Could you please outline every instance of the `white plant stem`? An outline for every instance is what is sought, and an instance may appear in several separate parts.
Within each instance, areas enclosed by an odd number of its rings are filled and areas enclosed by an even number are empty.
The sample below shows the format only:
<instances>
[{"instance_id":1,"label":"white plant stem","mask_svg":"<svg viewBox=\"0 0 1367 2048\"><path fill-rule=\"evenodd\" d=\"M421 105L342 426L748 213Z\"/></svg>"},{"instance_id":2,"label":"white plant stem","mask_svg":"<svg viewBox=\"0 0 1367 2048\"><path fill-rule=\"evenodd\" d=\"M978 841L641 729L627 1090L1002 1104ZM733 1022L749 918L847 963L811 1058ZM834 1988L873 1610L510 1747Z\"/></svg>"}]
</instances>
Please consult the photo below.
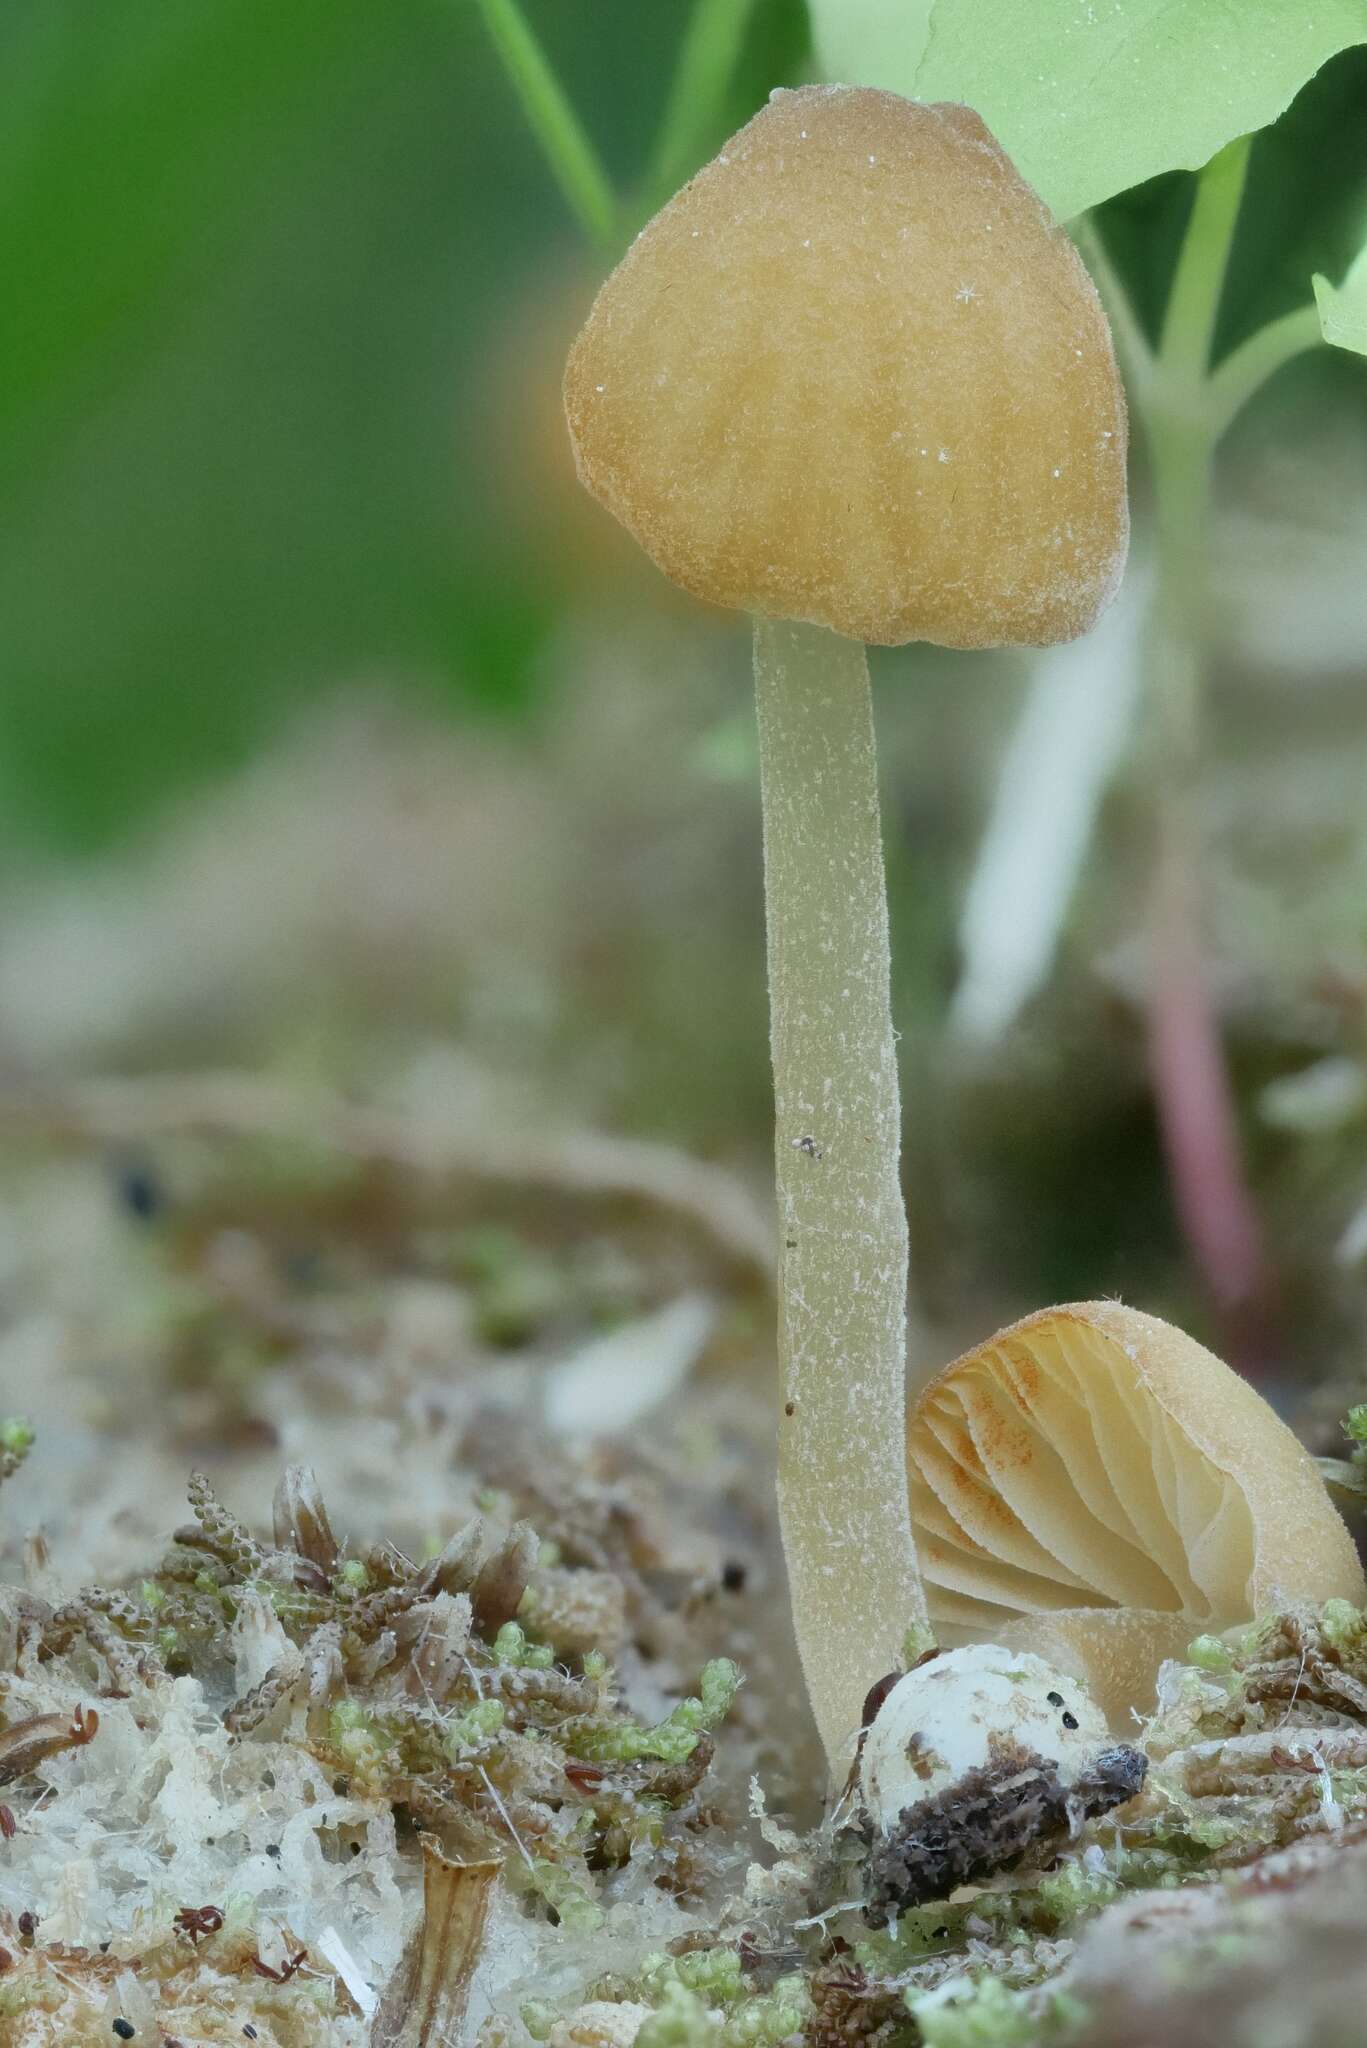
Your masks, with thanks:
<instances>
[{"instance_id":1,"label":"white plant stem","mask_svg":"<svg viewBox=\"0 0 1367 2048\"><path fill-rule=\"evenodd\" d=\"M984 1048L1000 1041L1052 970L1075 890L1085 867L1103 797L1130 740L1144 680L1142 630L1149 598L1149 578L1133 570L1115 603L1091 635L1037 655L1024 708L1005 755L989 820L967 892L958 933L963 967L950 1012L950 1032L962 1042Z\"/></svg>"},{"instance_id":2,"label":"white plant stem","mask_svg":"<svg viewBox=\"0 0 1367 2048\"><path fill-rule=\"evenodd\" d=\"M864 647L816 626L757 620L755 662L762 781L780 1251L779 1507L797 1640L813 1710L835 1782L842 1780L853 1755L864 1694L875 1681L901 1665L906 1632L927 1625L908 1504L905 1435L907 1230L898 1172L901 1120L890 990L888 926L869 680Z\"/></svg>"}]
</instances>

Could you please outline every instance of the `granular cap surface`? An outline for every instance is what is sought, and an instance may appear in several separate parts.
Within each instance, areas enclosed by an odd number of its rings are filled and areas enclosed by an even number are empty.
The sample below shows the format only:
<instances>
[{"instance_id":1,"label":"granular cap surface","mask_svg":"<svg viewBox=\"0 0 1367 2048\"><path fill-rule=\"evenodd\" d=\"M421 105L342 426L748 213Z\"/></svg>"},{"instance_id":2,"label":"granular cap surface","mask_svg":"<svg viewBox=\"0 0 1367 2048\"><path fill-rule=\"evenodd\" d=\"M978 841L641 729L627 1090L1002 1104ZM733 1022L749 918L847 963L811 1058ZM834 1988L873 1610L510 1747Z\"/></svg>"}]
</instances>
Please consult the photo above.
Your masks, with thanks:
<instances>
[{"instance_id":1,"label":"granular cap surface","mask_svg":"<svg viewBox=\"0 0 1367 2048\"><path fill-rule=\"evenodd\" d=\"M676 584L720 605L825 625L857 639L890 645L918 638L956 647L1055 644L1087 631L1116 590L1128 547L1125 407L1104 312L1078 254L973 111L955 105L921 105L875 89L821 86L779 93L645 228L602 289L570 356L564 388L580 476Z\"/></svg>"}]
</instances>

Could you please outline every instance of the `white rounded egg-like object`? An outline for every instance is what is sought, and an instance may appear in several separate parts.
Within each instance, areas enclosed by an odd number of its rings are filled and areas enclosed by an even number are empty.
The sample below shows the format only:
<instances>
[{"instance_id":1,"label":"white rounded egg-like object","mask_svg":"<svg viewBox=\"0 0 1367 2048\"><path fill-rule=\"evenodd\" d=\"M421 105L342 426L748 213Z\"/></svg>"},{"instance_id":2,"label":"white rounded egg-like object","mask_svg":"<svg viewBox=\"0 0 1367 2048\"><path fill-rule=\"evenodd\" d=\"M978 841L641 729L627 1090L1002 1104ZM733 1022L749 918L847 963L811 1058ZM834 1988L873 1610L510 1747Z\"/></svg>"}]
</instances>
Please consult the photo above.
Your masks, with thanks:
<instances>
[{"instance_id":1,"label":"white rounded egg-like object","mask_svg":"<svg viewBox=\"0 0 1367 2048\"><path fill-rule=\"evenodd\" d=\"M1115 1745L1104 1716L1077 1681L1059 1672L1036 1655L982 1643L944 1652L902 1677L885 1698L866 1734L859 1766L864 1805L877 1828L890 1830L905 1809L944 1792L974 1770L1010 1760L1012 1750L1037 1755L1056 1765L1060 1781L1067 1787L1097 1753Z\"/></svg>"}]
</instances>

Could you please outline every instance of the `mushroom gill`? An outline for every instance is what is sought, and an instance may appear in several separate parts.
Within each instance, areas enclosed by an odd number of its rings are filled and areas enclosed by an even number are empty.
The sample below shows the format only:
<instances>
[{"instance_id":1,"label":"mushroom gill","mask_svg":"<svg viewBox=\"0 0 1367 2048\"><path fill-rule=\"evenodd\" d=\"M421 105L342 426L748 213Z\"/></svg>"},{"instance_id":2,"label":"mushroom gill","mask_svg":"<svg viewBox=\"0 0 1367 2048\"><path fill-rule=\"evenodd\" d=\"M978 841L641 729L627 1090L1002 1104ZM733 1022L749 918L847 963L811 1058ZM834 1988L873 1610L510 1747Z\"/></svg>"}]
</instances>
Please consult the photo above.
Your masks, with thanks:
<instances>
[{"instance_id":1,"label":"mushroom gill","mask_svg":"<svg viewBox=\"0 0 1367 2048\"><path fill-rule=\"evenodd\" d=\"M1163 1656L1180 1655L1192 1635L1249 1620L1290 1602L1364 1597L1363 1575L1352 1543L1307 1452L1258 1394L1218 1359L1172 1325L1115 1303L1083 1303L1038 1312L951 1364L926 1387L911 1412L908 1441L912 1512L932 1616L946 1642L989 1639L1036 1649L1087 1681L1112 1716L1152 1706L1154 1678Z\"/></svg>"}]
</instances>

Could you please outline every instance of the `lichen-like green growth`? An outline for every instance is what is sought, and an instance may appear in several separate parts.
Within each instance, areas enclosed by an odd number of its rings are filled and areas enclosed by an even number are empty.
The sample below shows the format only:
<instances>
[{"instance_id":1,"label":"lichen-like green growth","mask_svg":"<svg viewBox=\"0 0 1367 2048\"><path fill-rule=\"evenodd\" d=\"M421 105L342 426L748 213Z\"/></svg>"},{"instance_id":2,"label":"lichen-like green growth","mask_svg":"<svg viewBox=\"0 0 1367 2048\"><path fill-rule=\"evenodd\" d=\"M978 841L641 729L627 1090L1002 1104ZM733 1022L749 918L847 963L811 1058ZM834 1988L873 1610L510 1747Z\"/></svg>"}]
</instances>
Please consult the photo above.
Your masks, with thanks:
<instances>
[{"instance_id":1,"label":"lichen-like green growth","mask_svg":"<svg viewBox=\"0 0 1367 2048\"><path fill-rule=\"evenodd\" d=\"M374 1715L355 1699L347 1698L337 1702L329 1712L328 1729L330 1740L345 1759L353 1765L374 1754L384 1745Z\"/></svg>"},{"instance_id":2,"label":"lichen-like green growth","mask_svg":"<svg viewBox=\"0 0 1367 2048\"><path fill-rule=\"evenodd\" d=\"M1277 1626L1275 1618L1263 1618L1256 1620L1240 1633L1235 1644L1235 1662L1247 1662L1255 1659L1272 1638Z\"/></svg>"},{"instance_id":3,"label":"lichen-like green growth","mask_svg":"<svg viewBox=\"0 0 1367 2048\"><path fill-rule=\"evenodd\" d=\"M700 1701L684 1701L678 1711L689 1711L695 1726L711 1728L719 1724L729 1712L742 1681L738 1667L728 1658L711 1659L704 1667L700 1679Z\"/></svg>"},{"instance_id":4,"label":"lichen-like green growth","mask_svg":"<svg viewBox=\"0 0 1367 2048\"><path fill-rule=\"evenodd\" d=\"M22 1457L31 1447L35 1439L35 1433L32 1426L24 1417L11 1417L0 1420L0 1450Z\"/></svg>"},{"instance_id":5,"label":"lichen-like green growth","mask_svg":"<svg viewBox=\"0 0 1367 2048\"><path fill-rule=\"evenodd\" d=\"M892 1929L881 1929L856 1942L854 1952L857 1963L874 1979L894 1979L927 1958L958 1945L964 1939L969 1906L938 1903L904 1910ZM994 1910L991 1895L984 1895L988 1919ZM982 1902L974 1900L974 1910Z\"/></svg>"},{"instance_id":6,"label":"lichen-like green growth","mask_svg":"<svg viewBox=\"0 0 1367 2048\"><path fill-rule=\"evenodd\" d=\"M530 1890L537 1894L555 1914L560 1925L571 1935L584 1936L594 1933L602 1926L605 1915L588 1884L564 1867L540 1856L521 1868L521 1876Z\"/></svg>"},{"instance_id":7,"label":"lichen-like green growth","mask_svg":"<svg viewBox=\"0 0 1367 2048\"><path fill-rule=\"evenodd\" d=\"M1120 1893L1120 1878L1109 1869L1092 1869L1079 1860L1063 1861L1057 1870L1041 1877L1037 1889L1038 1900L1045 1913L1053 1917L1062 1928L1109 1903Z\"/></svg>"},{"instance_id":8,"label":"lichen-like green growth","mask_svg":"<svg viewBox=\"0 0 1367 2048\"><path fill-rule=\"evenodd\" d=\"M937 1638L933 1629L929 1624L918 1624L908 1628L904 1635L902 1651L904 1668L910 1672L924 1657L937 1649Z\"/></svg>"},{"instance_id":9,"label":"lichen-like green growth","mask_svg":"<svg viewBox=\"0 0 1367 2048\"><path fill-rule=\"evenodd\" d=\"M652 1728L629 1722L591 1724L567 1737L576 1754L588 1760L628 1762L652 1759L668 1764L682 1764L694 1753L701 1735L725 1719L741 1682L739 1671L730 1659L712 1660L702 1669L698 1695L682 1699L665 1719Z\"/></svg>"},{"instance_id":10,"label":"lichen-like green growth","mask_svg":"<svg viewBox=\"0 0 1367 2048\"><path fill-rule=\"evenodd\" d=\"M1224 1673L1233 1669L1233 1658L1229 1646L1218 1636L1204 1634L1195 1638L1187 1648L1188 1662L1203 1672Z\"/></svg>"},{"instance_id":11,"label":"lichen-like green growth","mask_svg":"<svg viewBox=\"0 0 1367 2048\"><path fill-rule=\"evenodd\" d=\"M489 1698L478 1701L447 1725L444 1739L447 1752L454 1762L466 1751L477 1749L502 1730L505 1720L505 1707L500 1700Z\"/></svg>"},{"instance_id":12,"label":"lichen-like green growth","mask_svg":"<svg viewBox=\"0 0 1367 2048\"><path fill-rule=\"evenodd\" d=\"M1341 1598L1326 1602L1321 1612L1320 1623L1325 1639L1339 1656L1344 1657L1360 1656L1367 1647L1367 1614ZM1352 1412L1367 1415L1367 1407Z\"/></svg>"},{"instance_id":13,"label":"lichen-like green growth","mask_svg":"<svg viewBox=\"0 0 1367 2048\"><path fill-rule=\"evenodd\" d=\"M10 1477L22 1466L35 1439L35 1433L30 1423L22 1417L0 1418L0 1482Z\"/></svg>"},{"instance_id":14,"label":"lichen-like green growth","mask_svg":"<svg viewBox=\"0 0 1367 2048\"><path fill-rule=\"evenodd\" d=\"M1347 1458L1320 1457L1317 1462L1322 1475L1328 1484L1362 1499L1367 1498L1367 1402L1350 1407L1342 1427L1351 1447Z\"/></svg>"},{"instance_id":15,"label":"lichen-like green growth","mask_svg":"<svg viewBox=\"0 0 1367 2048\"><path fill-rule=\"evenodd\" d=\"M674 1980L665 1986L659 2006L642 2024L636 2038L636 2048L720 2048L720 2028L700 1995Z\"/></svg>"},{"instance_id":16,"label":"lichen-like green growth","mask_svg":"<svg viewBox=\"0 0 1367 2048\"><path fill-rule=\"evenodd\" d=\"M794 1973L778 1979L771 1991L742 2001L727 2017L721 2028L722 2048L762 2048L762 2044L777 2043L801 2034L810 2015L811 2003L805 1980L800 1974Z\"/></svg>"},{"instance_id":17,"label":"lichen-like green growth","mask_svg":"<svg viewBox=\"0 0 1367 2048\"><path fill-rule=\"evenodd\" d=\"M499 1629L493 1644L493 1652L496 1662L504 1666L549 1669L554 1661L554 1653L549 1645L530 1643L523 1629L515 1619L506 1623Z\"/></svg>"},{"instance_id":18,"label":"lichen-like green growth","mask_svg":"<svg viewBox=\"0 0 1367 2048\"><path fill-rule=\"evenodd\" d=\"M659 2003L669 1985L678 1984L714 2005L731 2005L746 1994L739 1950L722 1945L693 1951L677 1957L655 1952L643 1958L638 1983L639 1995L646 2003Z\"/></svg>"},{"instance_id":19,"label":"lichen-like green growth","mask_svg":"<svg viewBox=\"0 0 1367 2048\"><path fill-rule=\"evenodd\" d=\"M778 1979L771 1991L746 1995L732 1982L728 1969L713 1961L707 1967L721 1971L717 1992L713 1990L705 1968L696 1984L688 1981L689 1973L675 1969L658 1973L642 1983L643 1996L657 1998L655 2010L642 2023L635 2048L765 2048L801 2034L811 2014L811 2002L803 1976L795 1973ZM716 1959L721 1951L707 1951L706 1956Z\"/></svg>"},{"instance_id":20,"label":"lichen-like green growth","mask_svg":"<svg viewBox=\"0 0 1367 2048\"><path fill-rule=\"evenodd\" d=\"M917 2024L925 2048L1035 2048L1041 2033L1036 2003L989 1974L974 1979L948 1984L930 1992L909 1990L906 1995L907 2008Z\"/></svg>"}]
</instances>

